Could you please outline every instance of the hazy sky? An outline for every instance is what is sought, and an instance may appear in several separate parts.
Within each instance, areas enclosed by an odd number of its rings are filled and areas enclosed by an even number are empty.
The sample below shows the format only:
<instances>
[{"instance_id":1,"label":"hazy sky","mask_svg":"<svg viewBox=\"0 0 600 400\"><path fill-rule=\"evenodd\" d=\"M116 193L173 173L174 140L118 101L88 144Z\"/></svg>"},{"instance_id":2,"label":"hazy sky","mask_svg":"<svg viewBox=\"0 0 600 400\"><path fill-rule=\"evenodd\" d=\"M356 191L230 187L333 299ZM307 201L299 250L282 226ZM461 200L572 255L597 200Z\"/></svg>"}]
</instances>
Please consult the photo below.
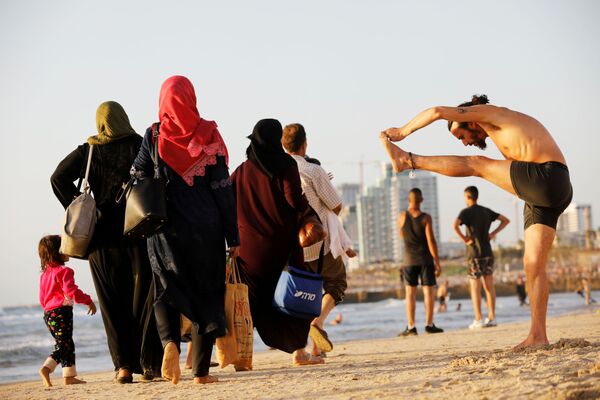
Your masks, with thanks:
<instances>
[{"instance_id":1,"label":"hazy sky","mask_svg":"<svg viewBox=\"0 0 600 400\"><path fill-rule=\"evenodd\" d=\"M600 140L596 123L600 101L600 3L596 1L347 1L187 1L169 2L143 1L47 1L9 0L0 2L0 111L2 126L0 153L1 204L0 265L4 276L0 293L0 305L37 303L39 275L36 243L43 234L58 233L64 212L50 189L49 178L59 161L95 131L95 110L102 101L115 100L123 105L138 133L156 119L159 88L163 80L173 74L185 74L195 84L201 115L217 121L230 150L232 169L242 161L249 133L257 120L267 117L304 124L309 136L309 154L321 159L326 169L334 172L336 183L359 181L358 161L385 161L385 155L376 137L380 130L403 124L424 108L435 105L456 105L476 93L487 93L492 102L533 115L547 127L562 148L570 168L576 202L593 204L593 213L600 212L599 158ZM480 186L481 202L515 220L515 206L509 194L479 180L439 177L442 241L452 237L451 223L463 205L462 189L471 183ZM481 154L481 150L463 147L439 122L402 142L405 148L421 154ZM77 281L84 290L94 292L87 263L74 262ZM373 183L380 169L367 163L366 183ZM510 225L499 240L509 242L516 238L515 225ZM482 154L501 158L494 147Z\"/></svg>"}]
</instances>

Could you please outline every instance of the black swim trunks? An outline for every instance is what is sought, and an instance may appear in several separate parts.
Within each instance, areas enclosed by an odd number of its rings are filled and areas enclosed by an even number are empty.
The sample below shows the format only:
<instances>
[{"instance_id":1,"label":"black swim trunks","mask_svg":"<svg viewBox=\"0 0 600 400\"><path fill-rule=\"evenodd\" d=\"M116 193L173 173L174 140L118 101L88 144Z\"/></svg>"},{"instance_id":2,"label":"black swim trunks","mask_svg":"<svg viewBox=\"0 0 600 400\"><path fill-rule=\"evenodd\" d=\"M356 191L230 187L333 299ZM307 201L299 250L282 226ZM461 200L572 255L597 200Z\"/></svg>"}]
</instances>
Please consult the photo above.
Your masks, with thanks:
<instances>
[{"instance_id":1,"label":"black swim trunks","mask_svg":"<svg viewBox=\"0 0 600 400\"><path fill-rule=\"evenodd\" d=\"M513 187L518 197L526 202L524 209L524 223L525 229L534 224L542 224L556 229L558 218L571 202L573 194L568 167L558 162L535 163L531 162L513 161L510 168L510 175Z\"/></svg>"},{"instance_id":2,"label":"black swim trunks","mask_svg":"<svg viewBox=\"0 0 600 400\"><path fill-rule=\"evenodd\" d=\"M405 281L408 286L418 286L420 280L422 286L436 286L435 267L433 264L428 264L426 265L415 265L405 266L402 270L402 275Z\"/></svg>"}]
</instances>

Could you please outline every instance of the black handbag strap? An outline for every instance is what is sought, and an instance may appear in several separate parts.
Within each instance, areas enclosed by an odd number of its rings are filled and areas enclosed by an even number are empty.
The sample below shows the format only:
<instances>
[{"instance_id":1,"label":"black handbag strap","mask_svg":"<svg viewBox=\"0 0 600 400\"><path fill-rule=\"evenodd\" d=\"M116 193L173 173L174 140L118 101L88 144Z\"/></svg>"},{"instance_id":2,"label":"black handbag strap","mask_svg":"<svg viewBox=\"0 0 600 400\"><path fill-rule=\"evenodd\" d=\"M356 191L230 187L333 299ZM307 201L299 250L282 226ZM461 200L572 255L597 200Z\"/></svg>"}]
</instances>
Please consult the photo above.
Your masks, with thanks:
<instances>
[{"instance_id":1,"label":"black handbag strap","mask_svg":"<svg viewBox=\"0 0 600 400\"><path fill-rule=\"evenodd\" d=\"M150 152L150 156L153 162L154 178L156 179L160 178L159 166L158 162L159 158L158 153L158 144L157 142L159 134L159 123L154 123L152 126L152 140L151 144L153 147ZM117 204L121 204L126 195L133 185L136 180L135 176L131 176L130 180L126 183L122 185L122 188L118 192L115 200Z\"/></svg>"},{"instance_id":2,"label":"black handbag strap","mask_svg":"<svg viewBox=\"0 0 600 400\"><path fill-rule=\"evenodd\" d=\"M154 123L152 126L153 151L152 150L151 156L154 166L154 178L156 179L160 178L159 167L159 162L158 147L159 127L160 123Z\"/></svg>"},{"instance_id":3,"label":"black handbag strap","mask_svg":"<svg viewBox=\"0 0 600 400\"><path fill-rule=\"evenodd\" d=\"M322 274L324 259L324 252L325 238L322 242L322 244L320 250L318 262L317 272L319 275L323 275Z\"/></svg>"}]
</instances>

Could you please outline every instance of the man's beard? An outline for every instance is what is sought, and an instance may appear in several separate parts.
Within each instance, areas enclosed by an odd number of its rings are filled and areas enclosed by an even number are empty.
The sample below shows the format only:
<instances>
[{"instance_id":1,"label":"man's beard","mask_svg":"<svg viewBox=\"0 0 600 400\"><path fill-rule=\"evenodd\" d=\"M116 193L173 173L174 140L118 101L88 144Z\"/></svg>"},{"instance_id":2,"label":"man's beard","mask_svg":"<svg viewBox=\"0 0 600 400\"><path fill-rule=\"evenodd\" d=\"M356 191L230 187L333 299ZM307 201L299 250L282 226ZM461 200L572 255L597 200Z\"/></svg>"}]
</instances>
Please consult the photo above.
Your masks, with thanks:
<instances>
[{"instance_id":1,"label":"man's beard","mask_svg":"<svg viewBox=\"0 0 600 400\"><path fill-rule=\"evenodd\" d=\"M474 145L479 148L483 150L485 150L487 146L485 140L481 140L483 141L477 141Z\"/></svg>"}]
</instances>

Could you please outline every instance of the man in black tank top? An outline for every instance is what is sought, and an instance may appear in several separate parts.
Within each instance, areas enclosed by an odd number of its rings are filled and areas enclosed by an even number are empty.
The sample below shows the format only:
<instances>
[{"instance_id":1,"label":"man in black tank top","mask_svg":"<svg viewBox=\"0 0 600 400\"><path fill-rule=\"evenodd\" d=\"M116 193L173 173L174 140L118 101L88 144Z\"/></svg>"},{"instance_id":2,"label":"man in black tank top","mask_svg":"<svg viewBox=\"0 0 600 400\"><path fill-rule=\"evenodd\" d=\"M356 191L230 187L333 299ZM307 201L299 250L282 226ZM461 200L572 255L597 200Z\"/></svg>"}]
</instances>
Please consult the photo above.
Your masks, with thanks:
<instances>
[{"instance_id":1,"label":"man in black tank top","mask_svg":"<svg viewBox=\"0 0 600 400\"><path fill-rule=\"evenodd\" d=\"M407 210L401 213L398 219L399 232L404 241L404 265L401 273L406 283L406 300L407 328L399 336L417 335L417 330L415 326L415 311L417 287L420 279L423 288L426 318L425 332L430 333L439 333L444 331L433 324L434 296L434 287L441 272L441 268L438 256L437 246L433 231L431 216L421 211L420 206L423 200L421 189L415 188L410 191L408 196L409 206Z\"/></svg>"},{"instance_id":2,"label":"man in black tank top","mask_svg":"<svg viewBox=\"0 0 600 400\"><path fill-rule=\"evenodd\" d=\"M496 297L493 274L494 268L494 258L490 241L509 224L509 220L504 216L478 204L478 189L474 186L470 186L465 189L464 194L467 207L461 211L454 224L454 230L467 246L467 263L469 270L471 299L473 304L475 318L469 329L476 329L496 326L495 311L495 303ZM488 316L485 321L482 320L481 305L481 298L482 282L485 293ZM491 224L496 220L500 220L500 225L490 233ZM466 234L463 234L460 228L461 224L466 226Z\"/></svg>"}]
</instances>

